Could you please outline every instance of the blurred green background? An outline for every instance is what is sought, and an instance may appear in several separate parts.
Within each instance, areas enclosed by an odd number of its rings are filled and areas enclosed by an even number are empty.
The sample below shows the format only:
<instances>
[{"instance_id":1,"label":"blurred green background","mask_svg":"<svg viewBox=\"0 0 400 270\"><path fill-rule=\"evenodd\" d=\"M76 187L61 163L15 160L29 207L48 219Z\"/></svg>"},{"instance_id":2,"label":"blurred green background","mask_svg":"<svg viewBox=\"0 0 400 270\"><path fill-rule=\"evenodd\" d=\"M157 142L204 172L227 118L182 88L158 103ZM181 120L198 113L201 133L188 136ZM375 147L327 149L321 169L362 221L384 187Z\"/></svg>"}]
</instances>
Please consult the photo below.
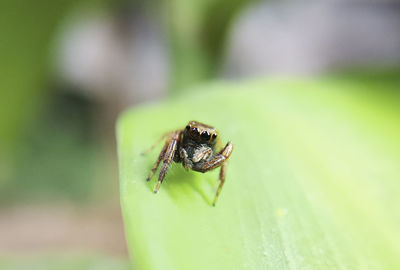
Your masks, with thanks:
<instances>
[{"instance_id":1,"label":"blurred green background","mask_svg":"<svg viewBox=\"0 0 400 270\"><path fill-rule=\"evenodd\" d=\"M330 2L296 4L277 1L224 0L124 1L98 0L26 1L0 0L0 191L0 268L9 269L27 268L21 259L45 266L48 257L56 258L61 254L71 254L67 259L60 257L61 265L76 258L77 264L68 269L102 269L95 261L109 260L116 265L111 269L126 269L128 261L119 205L117 166L114 129L116 116L127 107L176 97L198 88L190 87L211 80L228 80L234 82L252 77L311 78L335 77L367 84L387 85L396 92L400 89L400 7L395 1L360 3ZM58 269L53 264L47 269Z\"/></svg>"}]
</instances>

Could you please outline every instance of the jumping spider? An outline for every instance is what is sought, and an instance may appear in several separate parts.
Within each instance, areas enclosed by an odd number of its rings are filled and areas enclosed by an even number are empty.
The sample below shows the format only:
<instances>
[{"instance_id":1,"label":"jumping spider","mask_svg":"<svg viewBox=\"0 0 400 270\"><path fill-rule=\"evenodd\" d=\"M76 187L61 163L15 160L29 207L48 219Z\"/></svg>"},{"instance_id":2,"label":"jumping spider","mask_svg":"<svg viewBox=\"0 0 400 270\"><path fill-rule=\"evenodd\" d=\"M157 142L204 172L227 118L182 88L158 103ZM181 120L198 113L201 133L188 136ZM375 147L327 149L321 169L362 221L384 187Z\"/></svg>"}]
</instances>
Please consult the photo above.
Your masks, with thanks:
<instances>
[{"instance_id":1,"label":"jumping spider","mask_svg":"<svg viewBox=\"0 0 400 270\"><path fill-rule=\"evenodd\" d=\"M178 130L165 134L161 139L166 138L166 142L159 155L159 156L146 180L149 181L157 169L161 161L164 161L158 178L158 182L153 192L157 193L164 178L167 170L172 161L182 164L187 171L189 169L203 173L214 169L221 166L219 177L220 181L213 204L215 206L217 200L225 181L225 178L227 162L233 150L233 144L229 142L217 153L217 148L220 144L218 137L218 133L213 127L194 121L190 121L183 130ZM148 151L152 149L153 145Z\"/></svg>"}]
</instances>

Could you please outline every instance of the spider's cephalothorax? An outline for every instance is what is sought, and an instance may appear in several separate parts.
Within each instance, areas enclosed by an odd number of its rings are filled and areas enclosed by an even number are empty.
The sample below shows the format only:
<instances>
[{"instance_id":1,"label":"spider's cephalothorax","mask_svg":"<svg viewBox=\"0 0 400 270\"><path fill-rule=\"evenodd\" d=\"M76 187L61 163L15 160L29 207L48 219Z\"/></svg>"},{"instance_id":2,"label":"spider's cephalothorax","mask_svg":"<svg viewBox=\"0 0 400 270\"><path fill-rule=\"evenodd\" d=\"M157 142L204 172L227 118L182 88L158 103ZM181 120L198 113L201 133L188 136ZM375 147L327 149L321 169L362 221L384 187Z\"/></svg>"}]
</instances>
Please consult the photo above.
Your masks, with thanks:
<instances>
[{"instance_id":1,"label":"spider's cephalothorax","mask_svg":"<svg viewBox=\"0 0 400 270\"><path fill-rule=\"evenodd\" d=\"M203 173L221 166L219 178L220 182L213 204L214 206L219 195L225 180L226 162L229 158L233 150L233 145L229 141L221 151L216 150L219 144L218 132L213 127L194 121L190 121L183 130L179 130L166 134L167 139L165 144L147 179L149 181L157 169L161 161L164 161L159 175L158 182L155 188L154 192L157 193L164 178L167 170L173 159L176 162L181 162L186 170L190 169L196 171Z\"/></svg>"}]
</instances>

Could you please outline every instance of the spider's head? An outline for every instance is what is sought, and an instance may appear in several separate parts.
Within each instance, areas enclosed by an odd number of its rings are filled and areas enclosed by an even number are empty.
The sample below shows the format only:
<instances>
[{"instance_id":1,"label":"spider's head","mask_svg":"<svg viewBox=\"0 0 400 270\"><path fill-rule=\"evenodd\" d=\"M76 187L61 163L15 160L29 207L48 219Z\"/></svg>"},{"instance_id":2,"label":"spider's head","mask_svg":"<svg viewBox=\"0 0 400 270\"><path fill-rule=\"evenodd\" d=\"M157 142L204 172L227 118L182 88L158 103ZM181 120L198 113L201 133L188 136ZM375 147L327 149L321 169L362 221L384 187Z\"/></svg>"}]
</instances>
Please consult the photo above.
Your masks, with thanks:
<instances>
[{"instance_id":1,"label":"spider's head","mask_svg":"<svg viewBox=\"0 0 400 270\"><path fill-rule=\"evenodd\" d=\"M213 127L206 125L196 121L191 121L186 125L184 133L186 137L187 136L200 143L208 143L206 144L214 143L218 135L218 134L217 130Z\"/></svg>"}]
</instances>

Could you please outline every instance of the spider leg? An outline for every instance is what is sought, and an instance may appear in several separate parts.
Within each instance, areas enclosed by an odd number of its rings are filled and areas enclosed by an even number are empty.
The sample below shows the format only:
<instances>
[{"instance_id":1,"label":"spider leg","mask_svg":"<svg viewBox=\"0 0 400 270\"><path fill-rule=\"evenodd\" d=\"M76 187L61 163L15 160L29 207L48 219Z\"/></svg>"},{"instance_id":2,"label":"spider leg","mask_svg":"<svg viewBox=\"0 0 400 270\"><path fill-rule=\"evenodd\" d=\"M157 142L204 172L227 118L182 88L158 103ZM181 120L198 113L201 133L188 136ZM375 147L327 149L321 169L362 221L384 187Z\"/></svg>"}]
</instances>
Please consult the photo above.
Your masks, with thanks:
<instances>
[{"instance_id":1,"label":"spider leg","mask_svg":"<svg viewBox=\"0 0 400 270\"><path fill-rule=\"evenodd\" d=\"M146 179L146 181L150 181L158 167L165 154L167 147L167 142L163 147L163 148L160 153L150 172L149 175Z\"/></svg>"},{"instance_id":2,"label":"spider leg","mask_svg":"<svg viewBox=\"0 0 400 270\"><path fill-rule=\"evenodd\" d=\"M168 132L168 133L163 134L153 145L141 153L141 155L145 155L152 151L161 141L172 134L172 132Z\"/></svg>"},{"instance_id":3,"label":"spider leg","mask_svg":"<svg viewBox=\"0 0 400 270\"><path fill-rule=\"evenodd\" d=\"M200 171L203 172L205 172L216 168L222 165L222 163L226 161L230 156L233 150L233 144L230 142L228 142L224 148L216 155L210 160L208 162L204 163Z\"/></svg>"},{"instance_id":4,"label":"spider leg","mask_svg":"<svg viewBox=\"0 0 400 270\"><path fill-rule=\"evenodd\" d=\"M233 144L229 142L228 142L224 148L216 155L209 161L205 163L202 167L200 171L205 172L216 168L220 166L221 166L220 174L219 177L220 183L217 190L216 195L213 202L213 206L215 206L216 202L221 191L225 181L226 169L227 164L226 162L229 158L233 150Z\"/></svg>"},{"instance_id":5,"label":"spider leg","mask_svg":"<svg viewBox=\"0 0 400 270\"><path fill-rule=\"evenodd\" d=\"M167 140L164 147L165 151L162 158L163 162L163 164L158 178L158 182L154 190L154 193L157 193L164 178L167 170L174 157L176 151L178 147L178 144L181 136L181 131L179 130L171 134L169 138Z\"/></svg>"},{"instance_id":6,"label":"spider leg","mask_svg":"<svg viewBox=\"0 0 400 270\"><path fill-rule=\"evenodd\" d=\"M226 171L227 163L225 162L223 163L222 163L219 176L220 183L217 190L216 195L213 202L213 206L215 206L218 198L223 186L225 181Z\"/></svg>"}]
</instances>

